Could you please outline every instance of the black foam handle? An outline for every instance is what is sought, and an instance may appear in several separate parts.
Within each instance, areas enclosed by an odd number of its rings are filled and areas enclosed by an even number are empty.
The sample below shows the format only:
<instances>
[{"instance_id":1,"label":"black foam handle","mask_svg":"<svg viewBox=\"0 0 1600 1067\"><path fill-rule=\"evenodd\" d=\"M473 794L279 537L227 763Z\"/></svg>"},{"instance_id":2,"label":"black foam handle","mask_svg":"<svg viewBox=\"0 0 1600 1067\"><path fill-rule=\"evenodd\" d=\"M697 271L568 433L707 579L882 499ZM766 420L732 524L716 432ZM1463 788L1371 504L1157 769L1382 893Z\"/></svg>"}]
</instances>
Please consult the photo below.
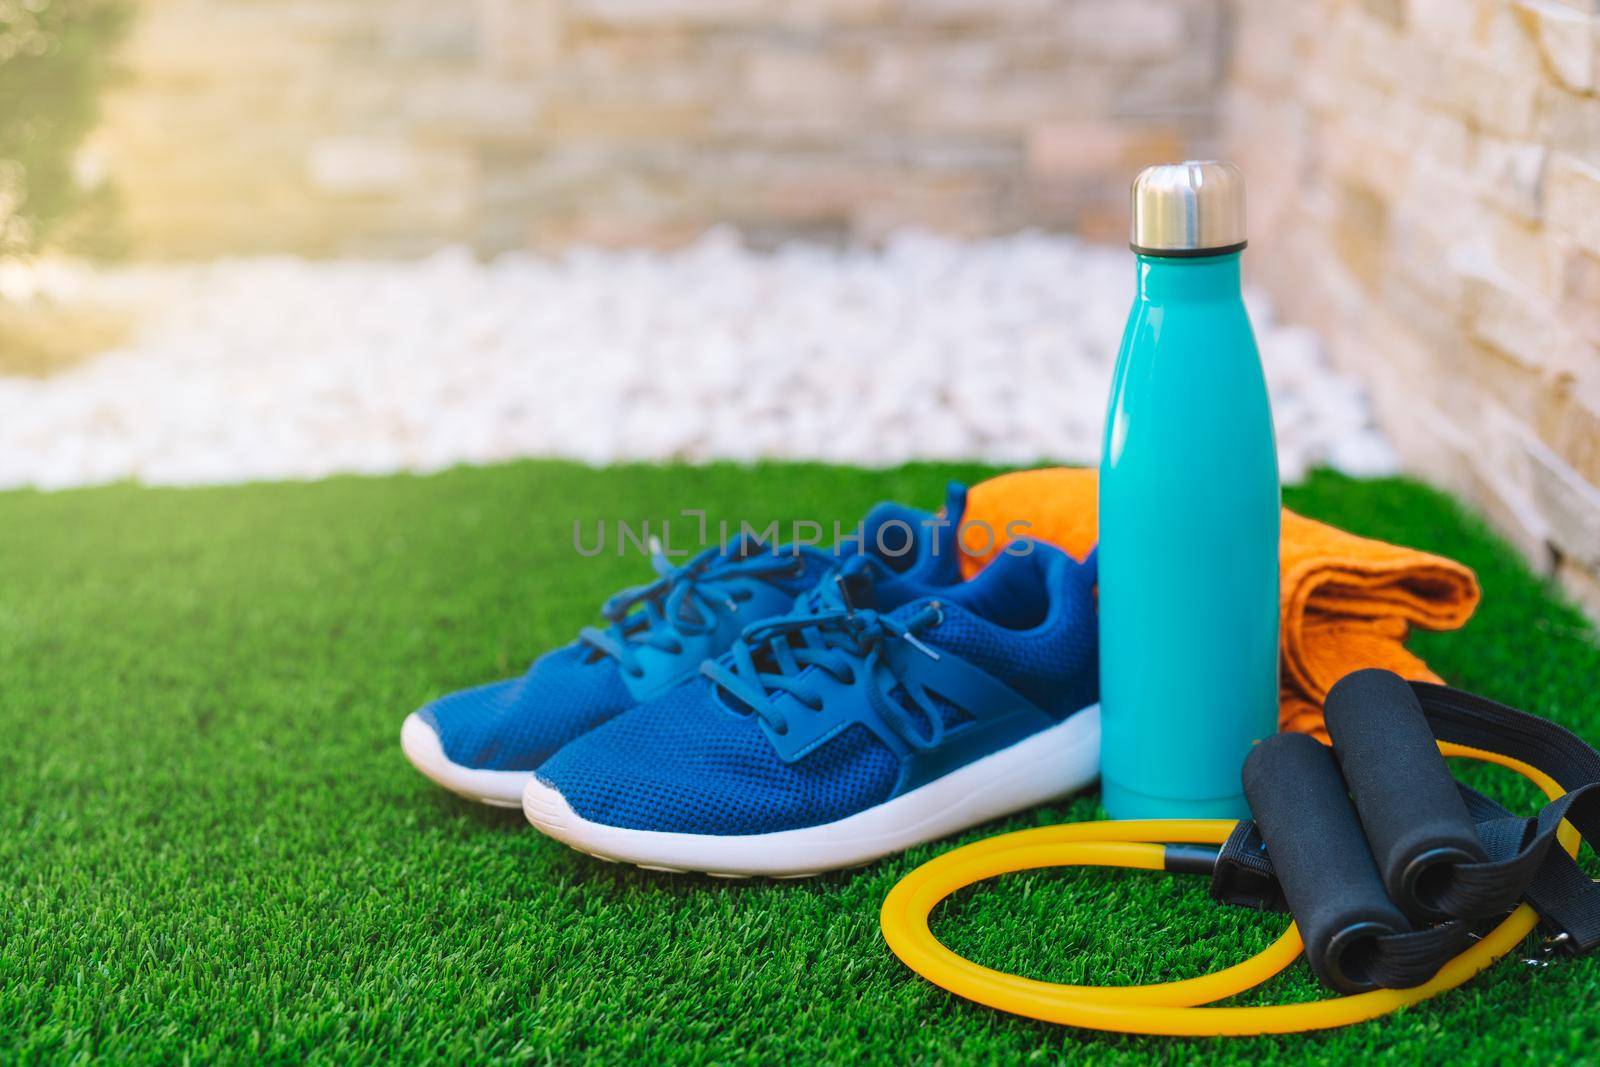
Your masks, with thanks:
<instances>
[{"instance_id":1,"label":"black foam handle","mask_svg":"<svg viewBox=\"0 0 1600 1067\"><path fill-rule=\"evenodd\" d=\"M1367 966L1377 949L1372 938L1411 929L1401 911L1389 900L1331 750L1305 734L1277 734L1264 739L1249 755L1241 772L1245 793L1290 911L1303 938L1307 961L1320 980L1342 992L1353 993L1375 988Z\"/></svg>"},{"instance_id":2,"label":"black foam handle","mask_svg":"<svg viewBox=\"0 0 1600 1067\"><path fill-rule=\"evenodd\" d=\"M1447 888L1451 869L1456 863L1485 861L1486 856L1463 798L1445 764L1411 684L1387 670L1367 669L1348 674L1333 687L1325 702L1325 720L1336 754L1388 894L1415 921L1441 918L1440 894Z\"/></svg>"}]
</instances>

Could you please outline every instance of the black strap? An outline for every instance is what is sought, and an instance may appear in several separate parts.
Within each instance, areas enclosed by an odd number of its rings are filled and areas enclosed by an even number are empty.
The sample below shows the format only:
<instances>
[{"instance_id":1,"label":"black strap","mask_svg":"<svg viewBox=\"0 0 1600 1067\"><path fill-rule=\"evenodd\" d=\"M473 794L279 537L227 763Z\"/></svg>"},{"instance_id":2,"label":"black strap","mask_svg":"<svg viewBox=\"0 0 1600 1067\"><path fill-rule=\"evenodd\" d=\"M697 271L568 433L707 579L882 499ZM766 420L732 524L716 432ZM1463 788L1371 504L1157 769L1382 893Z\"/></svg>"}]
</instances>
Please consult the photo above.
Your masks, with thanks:
<instances>
[{"instance_id":1,"label":"black strap","mask_svg":"<svg viewBox=\"0 0 1600 1067\"><path fill-rule=\"evenodd\" d=\"M1554 846L1561 821L1568 820L1587 841L1600 841L1600 753L1563 726L1479 696L1436 684L1411 683L1437 739L1489 750L1521 760L1548 774L1567 792L1531 818L1520 818L1475 791L1463 790L1489 859L1484 863L1458 863L1446 872L1440 898L1443 911L1465 919L1481 919L1504 913L1524 898L1539 912L1544 930L1569 953L1583 954L1600 946L1600 884L1588 878L1563 849Z\"/></svg>"},{"instance_id":2,"label":"black strap","mask_svg":"<svg viewBox=\"0 0 1600 1067\"><path fill-rule=\"evenodd\" d=\"M1600 841L1600 753L1562 726L1476 695L1430 683L1411 683L1435 738L1510 756L1549 774L1567 792L1532 818L1517 817L1493 800L1462 785L1460 789L1487 856L1483 862L1457 863L1442 871L1436 901L1450 920L1424 929L1373 937L1364 965L1373 982L1387 988L1409 988L1429 980L1442 965L1465 948L1477 923L1504 915L1524 898L1539 912L1544 933L1564 951L1578 955L1600 947L1600 882L1589 879L1563 849L1554 846L1561 821L1569 821L1587 841ZM1286 905L1258 828L1244 820L1222 846L1213 876L1212 895L1225 902L1270 910L1285 910Z\"/></svg>"},{"instance_id":3,"label":"black strap","mask_svg":"<svg viewBox=\"0 0 1600 1067\"><path fill-rule=\"evenodd\" d=\"M1212 871L1211 894L1217 901L1266 911L1284 912L1288 910L1286 899L1267 854L1265 842L1256 823L1251 820L1240 820L1221 847Z\"/></svg>"},{"instance_id":4,"label":"black strap","mask_svg":"<svg viewBox=\"0 0 1600 1067\"><path fill-rule=\"evenodd\" d=\"M1461 920L1453 920L1419 930L1373 937L1373 950L1366 963L1366 973L1373 983L1383 988L1404 989L1422 985L1433 977L1444 963L1453 958L1467 947L1472 933L1471 925Z\"/></svg>"}]
</instances>

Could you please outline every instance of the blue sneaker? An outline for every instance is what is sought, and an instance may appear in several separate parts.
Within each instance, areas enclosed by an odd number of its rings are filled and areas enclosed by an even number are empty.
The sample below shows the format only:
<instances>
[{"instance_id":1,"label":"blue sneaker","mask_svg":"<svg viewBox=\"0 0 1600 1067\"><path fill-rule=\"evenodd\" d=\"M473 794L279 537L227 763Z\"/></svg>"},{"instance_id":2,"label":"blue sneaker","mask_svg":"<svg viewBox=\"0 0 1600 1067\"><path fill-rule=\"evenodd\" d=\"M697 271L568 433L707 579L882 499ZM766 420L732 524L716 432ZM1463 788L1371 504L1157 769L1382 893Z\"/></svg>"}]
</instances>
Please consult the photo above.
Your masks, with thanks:
<instances>
[{"instance_id":1,"label":"blue sneaker","mask_svg":"<svg viewBox=\"0 0 1600 1067\"><path fill-rule=\"evenodd\" d=\"M792 611L797 598L852 555L877 579L878 595L892 605L960 581L957 528L965 508L965 488L952 482L946 501L945 522L935 524L930 514L888 503L877 505L863 522L860 543L845 541L846 554L801 545L773 548L748 537L723 549L714 546L678 566L656 555L656 581L620 593L605 604L606 628L584 628L576 642L541 656L522 677L480 686L443 697L407 717L401 731L402 748L411 762L429 778L462 796L502 807L517 807L533 770L568 742L628 708L652 698L695 676L700 663L725 652L749 623Z\"/></svg>"},{"instance_id":2,"label":"blue sneaker","mask_svg":"<svg viewBox=\"0 0 1600 1067\"><path fill-rule=\"evenodd\" d=\"M886 611L864 606L848 589L822 584L797 613L753 625L727 655L703 667L705 678L644 703L568 745L539 768L524 795L524 813L544 833L599 857L662 870L795 877L855 865L1084 788L1097 776L1099 738L1097 636L1093 563L1078 564L1055 548L1035 543L1027 555L1004 554L971 581Z\"/></svg>"}]
</instances>

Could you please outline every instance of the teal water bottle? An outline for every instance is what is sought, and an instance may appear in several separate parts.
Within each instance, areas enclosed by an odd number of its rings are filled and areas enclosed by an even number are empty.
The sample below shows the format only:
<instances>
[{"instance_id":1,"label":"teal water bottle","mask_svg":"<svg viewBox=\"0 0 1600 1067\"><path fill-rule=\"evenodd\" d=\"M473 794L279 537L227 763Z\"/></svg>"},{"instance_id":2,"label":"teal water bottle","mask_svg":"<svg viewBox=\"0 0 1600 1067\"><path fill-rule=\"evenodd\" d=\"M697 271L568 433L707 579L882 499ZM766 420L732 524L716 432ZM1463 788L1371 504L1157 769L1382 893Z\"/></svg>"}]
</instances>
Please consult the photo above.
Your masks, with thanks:
<instances>
[{"instance_id":1,"label":"teal water bottle","mask_svg":"<svg viewBox=\"0 0 1600 1067\"><path fill-rule=\"evenodd\" d=\"M1260 358L1241 294L1240 255L1245 245L1243 178L1232 164L1211 161L1147 167L1133 183L1132 236L1138 287L1115 368L1099 473L1099 554L1103 804L1113 819L1247 817L1240 769L1253 744L1277 729L1280 495L1273 422Z\"/></svg>"}]
</instances>

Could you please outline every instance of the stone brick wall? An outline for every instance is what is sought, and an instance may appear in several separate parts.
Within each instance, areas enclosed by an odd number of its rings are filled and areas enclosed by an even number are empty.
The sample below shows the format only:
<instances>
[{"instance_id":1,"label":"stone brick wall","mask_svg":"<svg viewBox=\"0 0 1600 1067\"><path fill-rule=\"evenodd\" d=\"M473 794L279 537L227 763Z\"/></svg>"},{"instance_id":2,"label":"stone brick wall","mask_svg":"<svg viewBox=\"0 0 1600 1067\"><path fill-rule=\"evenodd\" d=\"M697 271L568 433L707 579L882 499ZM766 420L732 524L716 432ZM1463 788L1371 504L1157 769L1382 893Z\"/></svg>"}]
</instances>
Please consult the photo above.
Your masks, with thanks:
<instances>
[{"instance_id":1,"label":"stone brick wall","mask_svg":"<svg viewBox=\"0 0 1600 1067\"><path fill-rule=\"evenodd\" d=\"M1039 223L1106 235L1122 231L1127 175L1145 163L1212 148L1225 40L1219 0L458 0L138 0L138 21L125 51L129 77L111 99L93 158L120 186L126 232L136 254L181 257L245 251L410 252L464 239L483 249L556 246L578 238L609 243L674 243L715 222L732 222L759 238L797 234L870 238L903 223L974 235Z\"/></svg>"},{"instance_id":2,"label":"stone brick wall","mask_svg":"<svg viewBox=\"0 0 1600 1067\"><path fill-rule=\"evenodd\" d=\"M89 163L118 181L127 235L136 254L187 257L239 252L411 253L462 240L486 251L574 242L670 244L727 221L759 241L792 235L870 239L906 223L969 235L1040 225L1122 240L1128 178L1144 163L1227 150L1250 178L1254 276L1276 294L1288 316L1320 328L1341 364L1371 382L1386 427L1413 468L1475 501L1530 557L1600 613L1600 0L459 0L138 0L139 18Z\"/></svg>"},{"instance_id":3,"label":"stone brick wall","mask_svg":"<svg viewBox=\"0 0 1600 1067\"><path fill-rule=\"evenodd\" d=\"M1383 423L1414 470L1476 502L1540 567L1558 578L1600 619L1600 95L1600 0L1235 0L1236 32L1226 106L1229 150L1250 178L1253 274L1274 292L1288 316L1321 329L1340 364L1370 382Z\"/></svg>"}]
</instances>

